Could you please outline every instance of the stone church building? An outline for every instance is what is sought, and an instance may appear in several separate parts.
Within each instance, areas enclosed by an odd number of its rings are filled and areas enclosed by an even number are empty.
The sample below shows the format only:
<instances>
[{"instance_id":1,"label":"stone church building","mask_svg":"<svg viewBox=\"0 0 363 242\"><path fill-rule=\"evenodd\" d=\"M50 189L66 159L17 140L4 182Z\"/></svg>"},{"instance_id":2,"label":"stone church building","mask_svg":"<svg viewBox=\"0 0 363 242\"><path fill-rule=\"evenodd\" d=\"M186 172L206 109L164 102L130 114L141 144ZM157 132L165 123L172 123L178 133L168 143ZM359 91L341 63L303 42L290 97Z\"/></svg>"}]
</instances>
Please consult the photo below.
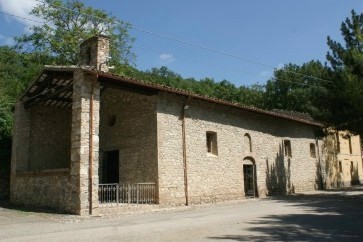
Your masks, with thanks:
<instances>
[{"instance_id":1,"label":"stone church building","mask_svg":"<svg viewBox=\"0 0 363 242\"><path fill-rule=\"evenodd\" d=\"M286 193L313 190L317 188L317 167L322 158L321 153L322 141L315 135L324 125L307 117L289 113L273 112L211 98L164 86L108 73L107 59L109 48L109 39L105 36L94 36L81 44L81 66L46 66L16 105L13 138L10 199L12 203L47 207L75 214L97 214L104 205L121 204L157 203L161 206L175 206L264 196L276 193Z\"/></svg>"}]
</instances>

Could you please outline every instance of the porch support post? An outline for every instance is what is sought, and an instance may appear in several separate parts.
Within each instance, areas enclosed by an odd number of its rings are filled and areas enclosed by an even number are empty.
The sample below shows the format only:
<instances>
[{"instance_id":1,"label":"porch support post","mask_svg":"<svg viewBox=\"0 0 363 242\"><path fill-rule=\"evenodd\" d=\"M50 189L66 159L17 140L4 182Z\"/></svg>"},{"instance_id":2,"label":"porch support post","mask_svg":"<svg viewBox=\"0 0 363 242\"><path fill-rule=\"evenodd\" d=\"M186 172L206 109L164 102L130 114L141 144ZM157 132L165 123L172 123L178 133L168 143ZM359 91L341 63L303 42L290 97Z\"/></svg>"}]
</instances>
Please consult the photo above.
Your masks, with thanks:
<instances>
[{"instance_id":1,"label":"porch support post","mask_svg":"<svg viewBox=\"0 0 363 242\"><path fill-rule=\"evenodd\" d=\"M98 176L99 154L99 119L100 97L100 87L96 76L87 74L80 70L74 72L73 91L72 120L72 131L71 140L72 144L71 153L71 173L72 199L74 206L74 213L82 215L91 214L97 214L98 204Z\"/></svg>"}]
</instances>

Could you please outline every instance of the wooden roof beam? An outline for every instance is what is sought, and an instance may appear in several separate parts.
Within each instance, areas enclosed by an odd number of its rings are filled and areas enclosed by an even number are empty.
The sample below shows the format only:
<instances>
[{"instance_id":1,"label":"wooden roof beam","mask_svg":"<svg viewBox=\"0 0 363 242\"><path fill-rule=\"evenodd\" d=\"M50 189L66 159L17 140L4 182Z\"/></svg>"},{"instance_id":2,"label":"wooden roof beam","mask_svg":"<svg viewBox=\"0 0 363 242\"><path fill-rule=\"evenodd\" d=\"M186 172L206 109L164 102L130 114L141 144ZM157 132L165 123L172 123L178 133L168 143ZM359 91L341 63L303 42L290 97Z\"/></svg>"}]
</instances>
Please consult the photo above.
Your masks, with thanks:
<instances>
[{"instance_id":1,"label":"wooden roof beam","mask_svg":"<svg viewBox=\"0 0 363 242\"><path fill-rule=\"evenodd\" d=\"M63 86L48 95L41 96L39 99L35 99L39 97L35 96L30 98L30 99L24 101L24 106L25 108L29 108L47 100L57 97L60 94L67 91L71 90L73 87L73 83L70 84L66 86Z\"/></svg>"}]
</instances>

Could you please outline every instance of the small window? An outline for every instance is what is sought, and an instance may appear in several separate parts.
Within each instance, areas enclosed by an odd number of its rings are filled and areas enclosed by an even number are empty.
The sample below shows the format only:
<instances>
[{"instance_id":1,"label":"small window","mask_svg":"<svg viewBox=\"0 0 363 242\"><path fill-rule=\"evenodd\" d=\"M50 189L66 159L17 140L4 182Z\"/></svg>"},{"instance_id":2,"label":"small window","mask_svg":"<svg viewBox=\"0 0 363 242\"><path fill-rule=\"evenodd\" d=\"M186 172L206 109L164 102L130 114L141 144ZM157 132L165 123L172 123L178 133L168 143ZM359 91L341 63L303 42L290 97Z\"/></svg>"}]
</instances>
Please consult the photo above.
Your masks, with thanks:
<instances>
[{"instance_id":1,"label":"small window","mask_svg":"<svg viewBox=\"0 0 363 242\"><path fill-rule=\"evenodd\" d=\"M108 123L110 127L114 126L116 122L116 116L115 115L111 115L109 118Z\"/></svg>"},{"instance_id":2,"label":"small window","mask_svg":"<svg viewBox=\"0 0 363 242\"><path fill-rule=\"evenodd\" d=\"M349 142L349 151L351 155L352 153L352 144L351 137L350 135L348 140Z\"/></svg>"},{"instance_id":3,"label":"small window","mask_svg":"<svg viewBox=\"0 0 363 242\"><path fill-rule=\"evenodd\" d=\"M89 47L86 49L85 60L85 64L87 65L91 65L91 47Z\"/></svg>"},{"instance_id":4,"label":"small window","mask_svg":"<svg viewBox=\"0 0 363 242\"><path fill-rule=\"evenodd\" d=\"M340 145L339 134L337 131L336 136L336 138L337 152L340 153Z\"/></svg>"},{"instance_id":5,"label":"small window","mask_svg":"<svg viewBox=\"0 0 363 242\"><path fill-rule=\"evenodd\" d=\"M314 143L310 143L310 155L312 158L316 158L316 153L315 144Z\"/></svg>"},{"instance_id":6,"label":"small window","mask_svg":"<svg viewBox=\"0 0 363 242\"><path fill-rule=\"evenodd\" d=\"M206 140L207 152L216 155L218 155L217 138L217 134L216 132L208 131L206 133Z\"/></svg>"},{"instance_id":7,"label":"small window","mask_svg":"<svg viewBox=\"0 0 363 242\"><path fill-rule=\"evenodd\" d=\"M285 155L286 157L290 157L291 159L292 155L291 144L290 140L284 140L284 147Z\"/></svg>"},{"instance_id":8,"label":"small window","mask_svg":"<svg viewBox=\"0 0 363 242\"><path fill-rule=\"evenodd\" d=\"M250 135L247 133L244 135L245 142L245 146L249 152L252 152L252 144Z\"/></svg>"},{"instance_id":9,"label":"small window","mask_svg":"<svg viewBox=\"0 0 363 242\"><path fill-rule=\"evenodd\" d=\"M342 173L342 164L340 160L339 163L339 172Z\"/></svg>"}]
</instances>

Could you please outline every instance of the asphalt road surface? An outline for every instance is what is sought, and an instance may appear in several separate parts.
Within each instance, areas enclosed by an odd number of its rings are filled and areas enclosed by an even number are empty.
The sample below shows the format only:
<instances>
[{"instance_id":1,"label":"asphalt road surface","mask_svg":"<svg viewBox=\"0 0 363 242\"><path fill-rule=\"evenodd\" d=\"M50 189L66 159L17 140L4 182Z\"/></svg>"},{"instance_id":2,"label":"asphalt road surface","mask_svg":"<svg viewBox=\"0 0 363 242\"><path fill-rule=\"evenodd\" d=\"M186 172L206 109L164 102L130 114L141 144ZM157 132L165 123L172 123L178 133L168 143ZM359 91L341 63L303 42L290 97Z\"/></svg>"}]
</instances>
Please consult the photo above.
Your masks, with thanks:
<instances>
[{"instance_id":1,"label":"asphalt road surface","mask_svg":"<svg viewBox=\"0 0 363 242\"><path fill-rule=\"evenodd\" d=\"M70 215L56 215L47 213L22 211L0 204L0 241L224 241L359 241L363 241L363 187L358 187L348 191L331 191L307 193L289 196L263 199L253 199L208 205L167 209L155 212L106 216L100 217L82 217Z\"/></svg>"}]
</instances>

